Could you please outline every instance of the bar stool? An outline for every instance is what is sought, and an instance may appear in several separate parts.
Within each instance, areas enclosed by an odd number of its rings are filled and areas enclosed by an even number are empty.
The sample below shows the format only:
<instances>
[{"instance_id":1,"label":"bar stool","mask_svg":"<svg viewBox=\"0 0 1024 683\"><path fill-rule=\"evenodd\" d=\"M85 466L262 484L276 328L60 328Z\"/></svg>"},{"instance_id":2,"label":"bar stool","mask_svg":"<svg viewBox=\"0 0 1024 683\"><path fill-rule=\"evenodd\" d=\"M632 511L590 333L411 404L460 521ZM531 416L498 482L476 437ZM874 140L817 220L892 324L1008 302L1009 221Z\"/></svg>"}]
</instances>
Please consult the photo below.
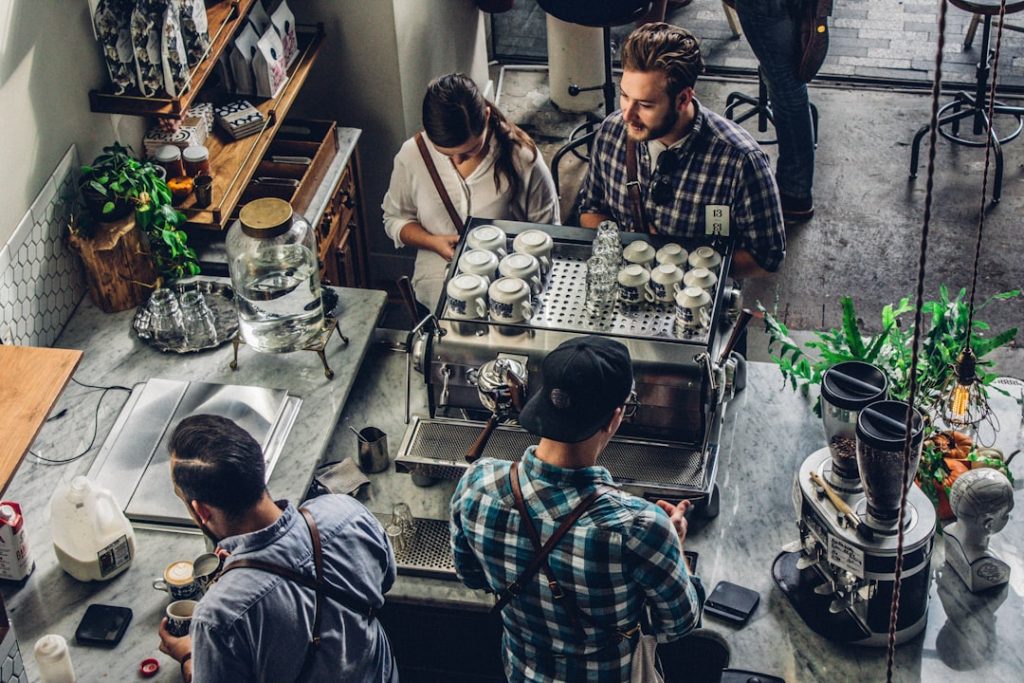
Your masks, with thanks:
<instances>
[{"instance_id":1,"label":"bar stool","mask_svg":"<svg viewBox=\"0 0 1024 683\"><path fill-rule=\"evenodd\" d=\"M615 109L615 87L613 72L611 40L611 27L632 23L643 17L650 10L651 0L614 0L603 2L591 0L538 0L539 7L547 13L565 22L602 29L604 45L604 82L598 85L586 86L570 85L569 90L570 96L599 89L603 91L605 115L611 114ZM551 168L556 190L560 193L558 166L563 157L570 152L581 157L580 147L589 148L596 133L596 126L599 121L589 121L573 131L568 142L559 149L552 158Z\"/></svg>"},{"instance_id":2,"label":"bar stool","mask_svg":"<svg viewBox=\"0 0 1024 683\"><path fill-rule=\"evenodd\" d=\"M767 132L769 123L774 124L772 109L762 71L758 67L758 96L754 98L742 92L734 91L727 95L724 116L728 119L740 124L757 115L757 129L759 133ZM816 106L813 102L809 102L811 112L813 137L815 148L818 142L818 111ZM769 139L758 139L757 142L762 145L778 144L776 138ZM737 116L735 111L742 106L747 108Z\"/></svg>"},{"instance_id":3,"label":"bar stool","mask_svg":"<svg viewBox=\"0 0 1024 683\"><path fill-rule=\"evenodd\" d=\"M993 115L1009 115L1016 119L1016 125L1012 132L1000 137L988 117L987 92L994 51L991 47L991 31L992 17L999 14L1000 0L950 0L951 4L960 9L982 17L982 36L974 93L962 91L955 94L953 100L940 108L937 123L938 133L952 143L970 147L985 147L987 137L991 137L995 163L992 202L999 203L1001 195L1004 165L1001 146L1017 138L1024 129L1024 107L1011 106L996 100L993 109ZM930 129L930 124L925 124L915 134L911 150L910 178L916 178L919 161L921 142ZM1006 3L1006 15L1024 10L1024 0L1013 0ZM960 121L973 117L972 137L961 136ZM969 42L973 43L973 33L969 26L968 33Z\"/></svg>"}]
</instances>

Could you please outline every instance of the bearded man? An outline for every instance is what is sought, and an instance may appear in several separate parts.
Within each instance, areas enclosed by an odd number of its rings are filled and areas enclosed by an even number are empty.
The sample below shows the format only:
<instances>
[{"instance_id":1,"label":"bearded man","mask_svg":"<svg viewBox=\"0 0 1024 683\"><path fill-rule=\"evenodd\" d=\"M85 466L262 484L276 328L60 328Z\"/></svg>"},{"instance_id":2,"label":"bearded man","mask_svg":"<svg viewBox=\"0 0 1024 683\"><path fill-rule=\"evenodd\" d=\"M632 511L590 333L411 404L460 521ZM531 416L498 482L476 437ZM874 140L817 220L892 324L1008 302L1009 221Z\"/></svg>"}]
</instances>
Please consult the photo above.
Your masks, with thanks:
<instances>
[{"instance_id":1,"label":"bearded man","mask_svg":"<svg viewBox=\"0 0 1024 683\"><path fill-rule=\"evenodd\" d=\"M592 228L604 220L614 220L622 229L695 239L714 233L734 241L732 277L757 277L778 270L784 260L786 241L780 198L768 158L754 139L738 125L702 107L693 90L703 66L698 40L685 29L664 23L644 24L630 34L621 48L620 110L608 116L599 127L592 147L589 171L580 194L580 225Z\"/></svg>"}]
</instances>

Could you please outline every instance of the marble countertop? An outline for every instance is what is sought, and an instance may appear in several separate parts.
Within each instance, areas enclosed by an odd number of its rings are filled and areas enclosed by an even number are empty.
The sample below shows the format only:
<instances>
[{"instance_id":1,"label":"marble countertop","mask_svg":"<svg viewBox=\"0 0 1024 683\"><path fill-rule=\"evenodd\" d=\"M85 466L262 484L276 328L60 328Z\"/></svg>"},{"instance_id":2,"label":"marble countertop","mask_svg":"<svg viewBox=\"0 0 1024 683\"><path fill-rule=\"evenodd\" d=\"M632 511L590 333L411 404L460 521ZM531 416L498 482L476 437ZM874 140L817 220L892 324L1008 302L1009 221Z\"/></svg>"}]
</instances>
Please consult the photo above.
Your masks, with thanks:
<instances>
[{"instance_id":1,"label":"marble countertop","mask_svg":"<svg viewBox=\"0 0 1024 683\"><path fill-rule=\"evenodd\" d=\"M179 681L177 664L157 651L157 630L168 596L150 586L173 560L194 558L206 549L202 536L136 528L137 554L130 569L106 583L80 583L59 568L51 543L49 501L57 482L87 472L96 454L96 448L85 457L59 467L28 455L7 490L6 498L21 503L26 521L26 535L37 567L24 584L3 586L4 602L18 638L30 678L37 681L37 668L31 651L36 639L48 632L66 637L79 681L134 680L140 661L156 656L162 664L155 681ZM346 347L335 334L325 350L336 377L328 381L316 353L262 354L241 346L238 371L230 371L231 345L194 355L161 354L136 338L130 327L134 310L107 316L87 300L83 301L54 346L85 351L75 379L85 384L129 386L156 377L281 388L302 399L302 407L267 486L275 497L298 501L304 497L355 382L386 299L385 292L339 288L340 327L350 341ZM45 425L31 448L42 458L65 459L86 449L91 441L98 392L71 383L50 415L66 414ZM75 645L74 633L87 605L93 603L129 606L135 615L122 642L111 651ZM95 445L99 447L119 411L125 392L112 392L104 398L100 410Z\"/></svg>"},{"instance_id":2,"label":"marble countertop","mask_svg":"<svg viewBox=\"0 0 1024 683\"><path fill-rule=\"evenodd\" d=\"M700 553L699 572L709 590L724 579L759 591L761 603L745 627L735 627L707 614L703 624L723 634L732 648L732 667L778 675L790 682L885 681L886 650L837 644L818 636L806 626L771 579L771 564L784 545L799 538L789 490L802 461L825 444L820 421L813 417L808 401L787 388L773 364L749 363L748 387L733 400L723 434L717 481L721 492L720 514L715 520L693 520L686 548ZM1009 585L990 594L972 595L945 564L941 537L937 541L931 565L933 576L927 625L924 634L897 648L894 681L1017 681L1024 666L1020 634L1024 628L1024 526L1019 523L1024 507L1024 493L1015 492L1017 508L1006 529L992 538L992 546L1012 567ZM336 459L356 451L356 437L347 429L376 426L388 434L390 455L395 457L404 434L405 355L373 348L328 450ZM374 513L387 516L395 502L408 502L415 516L445 520L455 482L441 482L425 489L413 485L409 476L392 470L369 476L373 485L363 501ZM392 600L486 609L494 602L487 593L466 589L456 582L402 575L388 597ZM998 443L1008 453L1019 447L1024 430L1019 406L999 396L993 400L1001 410L1003 429ZM422 377L413 372L412 414L426 415L426 397ZM1019 458L1013 468L1018 478L1024 477Z\"/></svg>"}]
</instances>

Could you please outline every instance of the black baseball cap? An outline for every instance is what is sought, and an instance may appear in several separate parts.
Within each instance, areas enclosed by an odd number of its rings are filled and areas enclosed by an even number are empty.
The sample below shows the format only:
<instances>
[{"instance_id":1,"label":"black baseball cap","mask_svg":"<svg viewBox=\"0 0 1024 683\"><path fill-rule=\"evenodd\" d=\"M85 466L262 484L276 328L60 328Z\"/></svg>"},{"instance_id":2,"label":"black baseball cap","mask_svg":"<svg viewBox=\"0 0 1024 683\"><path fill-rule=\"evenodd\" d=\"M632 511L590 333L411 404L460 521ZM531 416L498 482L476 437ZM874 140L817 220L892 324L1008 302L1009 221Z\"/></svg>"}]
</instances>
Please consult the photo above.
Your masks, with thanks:
<instances>
[{"instance_id":1,"label":"black baseball cap","mask_svg":"<svg viewBox=\"0 0 1024 683\"><path fill-rule=\"evenodd\" d=\"M632 390L633 380L631 360L627 348L620 342L600 336L580 336L564 342L546 356L542 363L544 386L530 398L519 417L520 424L534 435L566 443L577 443L590 437L607 424L614 410L623 405Z\"/></svg>"}]
</instances>

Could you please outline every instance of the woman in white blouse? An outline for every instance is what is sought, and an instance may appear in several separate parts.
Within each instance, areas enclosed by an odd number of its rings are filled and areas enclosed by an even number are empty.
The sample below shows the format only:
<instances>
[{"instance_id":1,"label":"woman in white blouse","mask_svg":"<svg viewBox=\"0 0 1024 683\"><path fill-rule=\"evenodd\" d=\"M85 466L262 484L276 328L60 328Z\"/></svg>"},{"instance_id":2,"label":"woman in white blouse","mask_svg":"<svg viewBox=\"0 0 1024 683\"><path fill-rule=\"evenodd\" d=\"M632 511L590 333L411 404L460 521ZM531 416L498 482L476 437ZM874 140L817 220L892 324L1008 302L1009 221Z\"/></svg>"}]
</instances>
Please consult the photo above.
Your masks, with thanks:
<instances>
[{"instance_id":1,"label":"woman in white blouse","mask_svg":"<svg viewBox=\"0 0 1024 683\"><path fill-rule=\"evenodd\" d=\"M423 104L423 118L425 146L456 212L463 222L470 216L492 219L506 219L548 224L559 224L558 197L551 175L532 139L483 97L472 80L463 74L448 74L429 83ZM389 188L382 205L386 231L397 247L410 246L418 249L412 283L418 301L432 311L438 303L448 264L452 258L459 234L434 184L414 137L405 142L396 156Z\"/></svg>"}]
</instances>

